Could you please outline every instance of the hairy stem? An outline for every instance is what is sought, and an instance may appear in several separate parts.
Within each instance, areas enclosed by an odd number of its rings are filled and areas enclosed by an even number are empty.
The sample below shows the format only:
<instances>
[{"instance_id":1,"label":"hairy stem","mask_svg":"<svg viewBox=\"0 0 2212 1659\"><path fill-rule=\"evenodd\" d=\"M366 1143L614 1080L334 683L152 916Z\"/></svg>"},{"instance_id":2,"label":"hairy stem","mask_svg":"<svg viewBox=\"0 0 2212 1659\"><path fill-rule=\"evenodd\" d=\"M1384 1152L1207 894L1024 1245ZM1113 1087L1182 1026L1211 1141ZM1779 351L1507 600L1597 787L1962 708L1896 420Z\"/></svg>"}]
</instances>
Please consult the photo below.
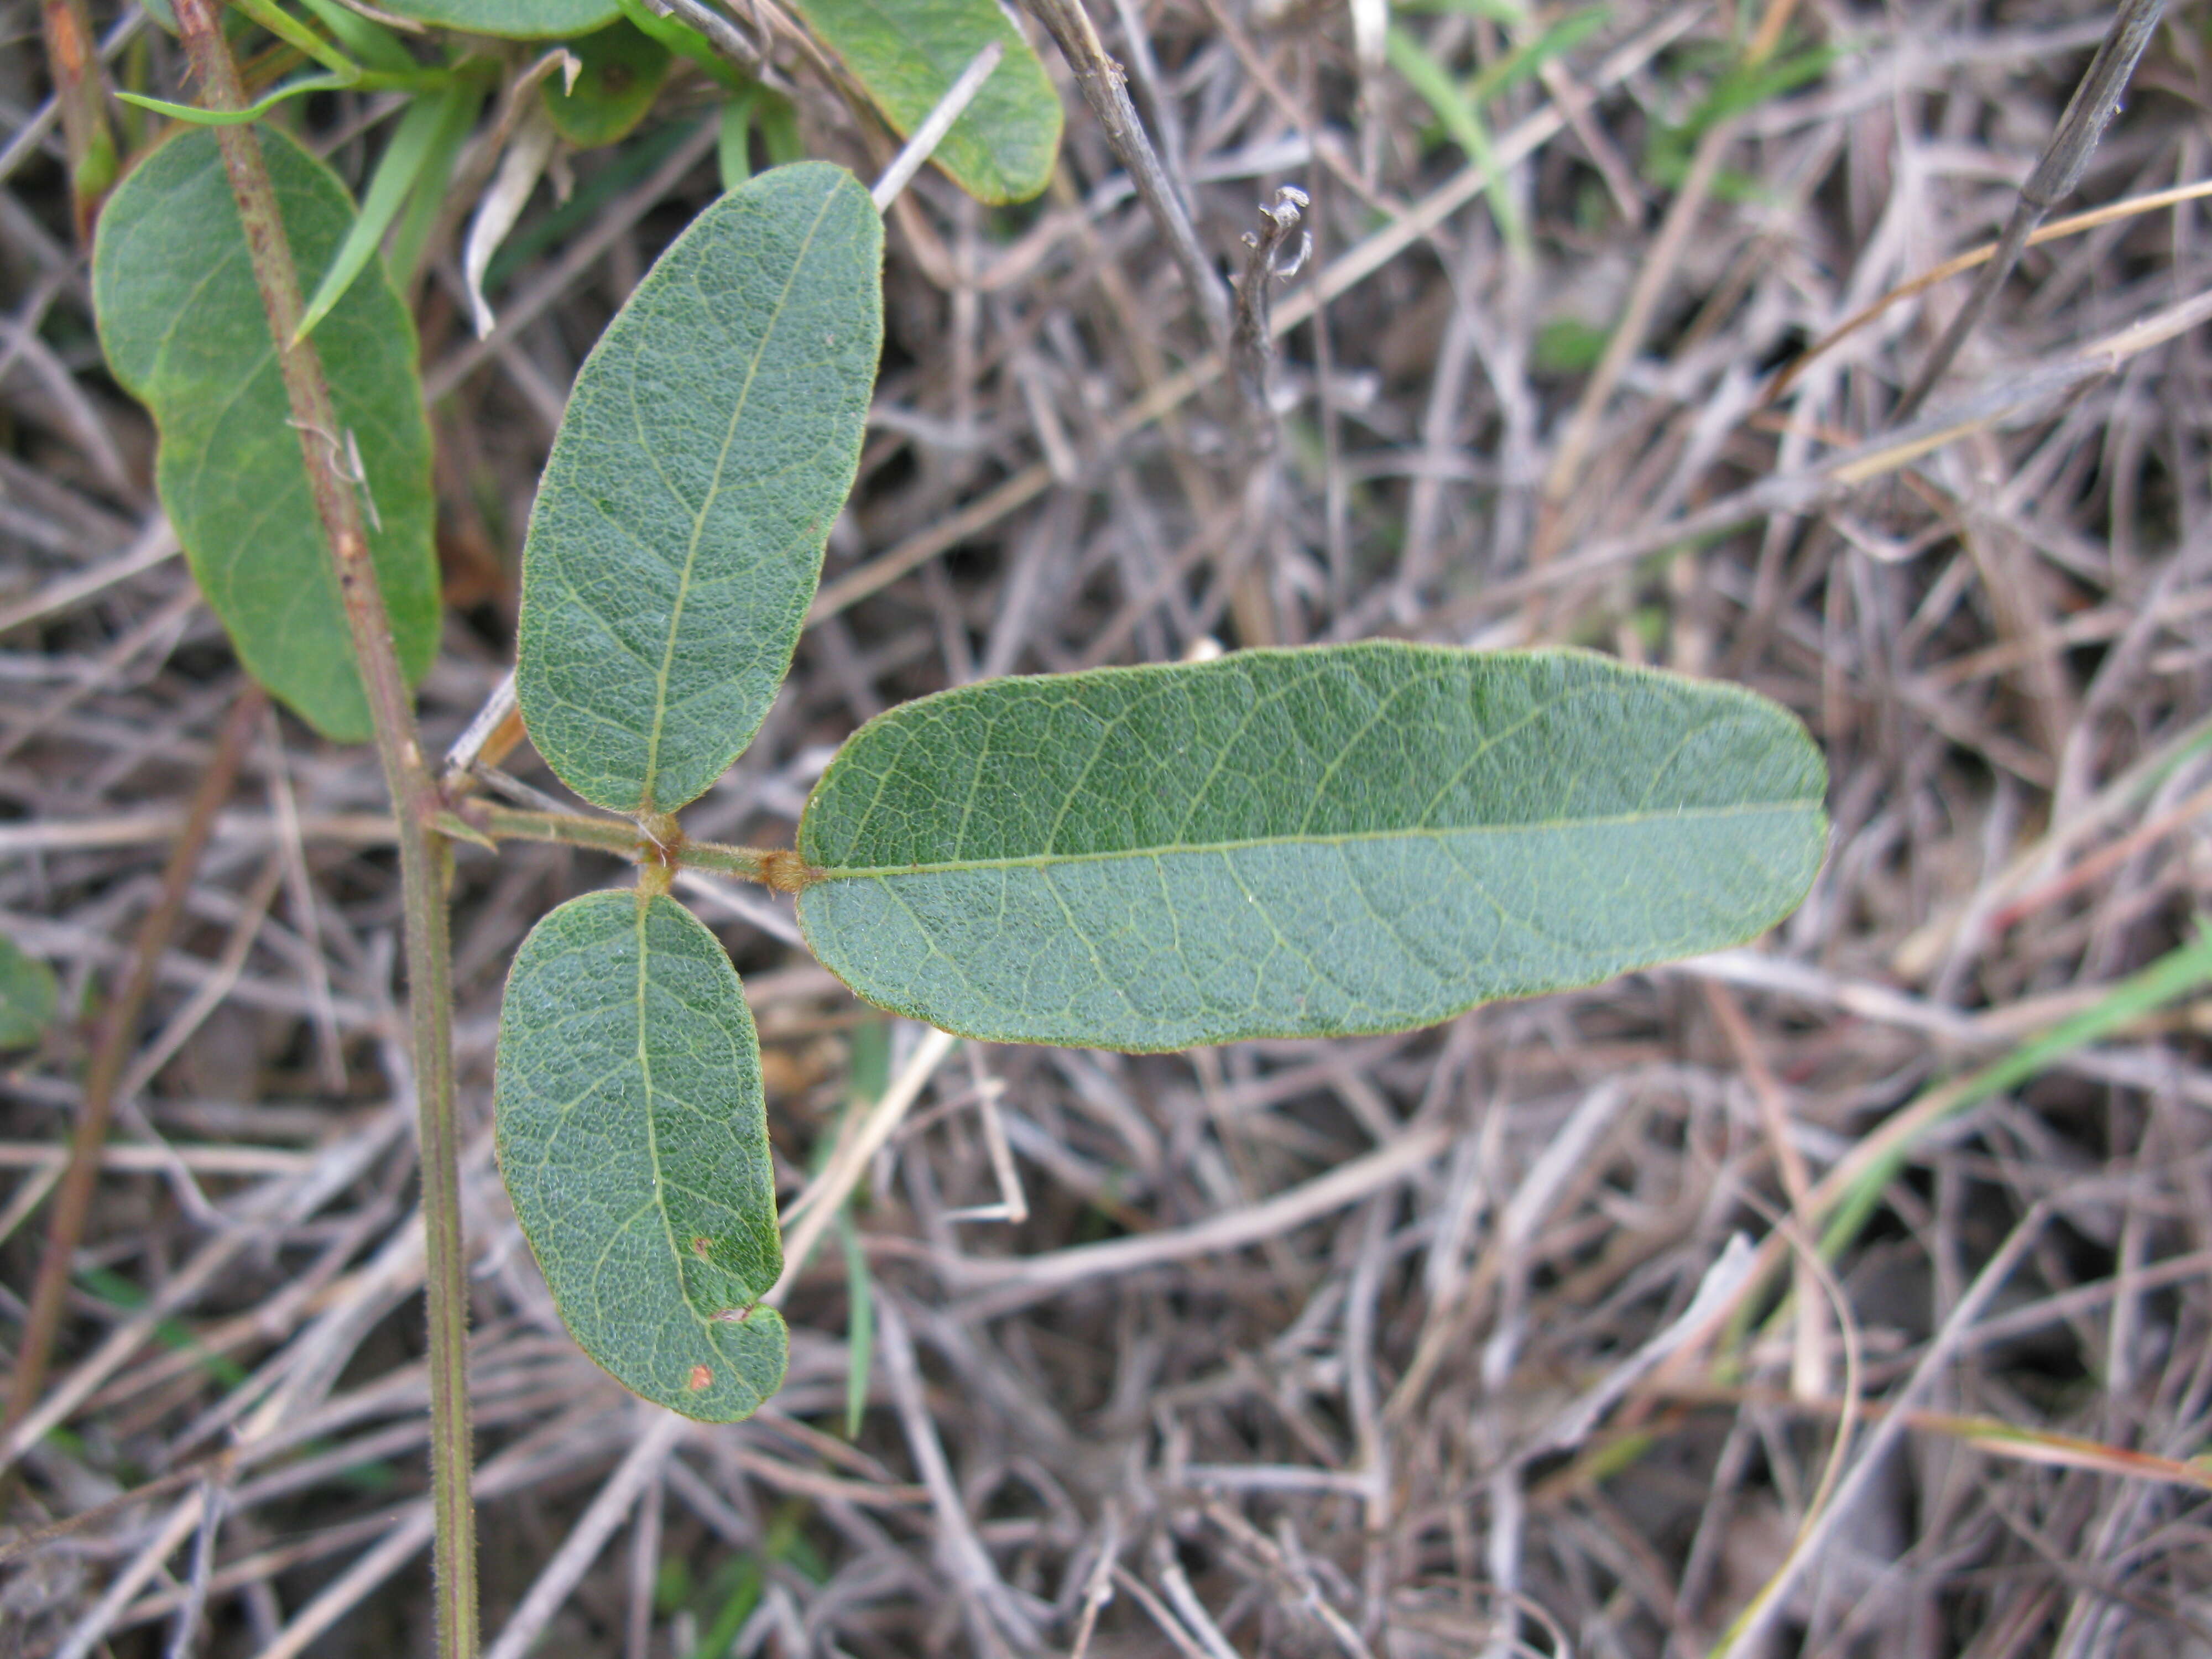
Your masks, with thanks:
<instances>
[{"instance_id":1,"label":"hairy stem","mask_svg":"<svg viewBox=\"0 0 2212 1659\"><path fill-rule=\"evenodd\" d=\"M536 841L592 848L647 865L708 870L763 884L779 891L799 891L819 878L793 849L740 847L686 838L668 821L656 826L651 835L641 825L628 819L499 807L481 802L463 802L452 808L453 832L457 838Z\"/></svg>"},{"instance_id":2,"label":"hairy stem","mask_svg":"<svg viewBox=\"0 0 2212 1659\"><path fill-rule=\"evenodd\" d=\"M296 271L258 142L250 125L216 129L274 343L319 519L325 532L397 824L404 907L404 946L418 1112L430 1351L431 1471L436 1533L434 1592L439 1651L443 1659L472 1659L478 1648L470 1432L465 1369L466 1304L450 1024L450 944L444 894L450 848L433 826L441 802L418 744L410 692L398 663L353 485L336 468L339 435L327 383L312 341L294 341L302 307ZM234 111L246 103L214 0L175 0L176 19L208 106Z\"/></svg>"}]
</instances>

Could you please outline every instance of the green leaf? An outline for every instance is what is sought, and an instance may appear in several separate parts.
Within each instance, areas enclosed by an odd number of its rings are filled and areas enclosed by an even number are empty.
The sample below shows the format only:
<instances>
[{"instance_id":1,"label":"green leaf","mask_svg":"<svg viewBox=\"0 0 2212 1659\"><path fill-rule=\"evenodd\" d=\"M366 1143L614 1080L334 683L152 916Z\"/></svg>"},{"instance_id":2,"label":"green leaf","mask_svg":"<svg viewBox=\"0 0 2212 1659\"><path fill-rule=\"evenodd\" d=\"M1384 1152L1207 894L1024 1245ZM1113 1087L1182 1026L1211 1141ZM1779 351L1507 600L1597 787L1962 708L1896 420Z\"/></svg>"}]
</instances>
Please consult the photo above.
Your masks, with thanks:
<instances>
[{"instance_id":1,"label":"green leaf","mask_svg":"<svg viewBox=\"0 0 2212 1659\"><path fill-rule=\"evenodd\" d=\"M755 97L751 88L734 94L722 105L719 118L717 147L718 170L725 193L738 188L750 179L750 137Z\"/></svg>"},{"instance_id":2,"label":"green leaf","mask_svg":"<svg viewBox=\"0 0 2212 1659\"><path fill-rule=\"evenodd\" d=\"M522 39L550 39L580 34L604 25L619 14L618 0L386 0L378 9L412 20L482 34Z\"/></svg>"},{"instance_id":3,"label":"green leaf","mask_svg":"<svg viewBox=\"0 0 2212 1659\"><path fill-rule=\"evenodd\" d=\"M741 91L755 84L750 78L722 56L700 31L672 15L664 15L651 9L642 0L618 0L623 18L673 52L692 61L712 79L729 91Z\"/></svg>"},{"instance_id":4,"label":"green leaf","mask_svg":"<svg viewBox=\"0 0 2212 1659\"><path fill-rule=\"evenodd\" d=\"M805 161L763 173L704 210L639 285L582 368L544 475L525 546L518 672L520 708L537 748L567 785L588 801L625 812L669 811L705 792L751 739L785 675L817 580L825 538L854 478L881 341L881 222L865 190L840 167Z\"/></svg>"},{"instance_id":5,"label":"green leaf","mask_svg":"<svg viewBox=\"0 0 2212 1659\"><path fill-rule=\"evenodd\" d=\"M356 742L373 735L342 606L240 222L213 133L188 131L157 149L129 173L101 214L94 263L94 302L102 343L117 380L149 407L160 433L156 485L199 583L248 671L328 738ZM435 650L441 604L432 540L431 453L411 319L374 261L319 325L315 337L341 429L325 440L356 446L377 518L368 537L400 660L411 678L426 672ZM299 270L325 271L353 223L353 209L336 177L287 137L265 128L258 132Z\"/></svg>"},{"instance_id":6,"label":"green leaf","mask_svg":"<svg viewBox=\"0 0 2212 1659\"><path fill-rule=\"evenodd\" d=\"M1492 999L1594 983L1624 970L1741 941L1786 915L1805 892L1822 857L1824 767L1802 727L1784 709L1743 690L1633 668L1582 653L1495 653L1375 641L1322 649L1243 653L1212 662L988 682L921 699L873 720L848 742L816 787L801 823L799 850L819 877L799 897L799 922L819 958L865 998L945 1030L980 1038L1153 1050L1266 1036L1314 1036L1410 1029Z\"/></svg>"},{"instance_id":7,"label":"green leaf","mask_svg":"<svg viewBox=\"0 0 2212 1659\"><path fill-rule=\"evenodd\" d=\"M631 131L647 112L667 74L672 53L659 41L619 18L614 24L568 45L582 65L573 91L564 90L557 76L540 82L539 93L555 127L568 142L584 149L614 143Z\"/></svg>"},{"instance_id":8,"label":"green leaf","mask_svg":"<svg viewBox=\"0 0 2212 1659\"><path fill-rule=\"evenodd\" d=\"M359 212L304 310L295 337L306 337L349 289L374 256L379 244L425 170L459 120L473 112L481 95L472 85L458 82L447 89L410 100L387 145Z\"/></svg>"},{"instance_id":9,"label":"green leaf","mask_svg":"<svg viewBox=\"0 0 2212 1659\"><path fill-rule=\"evenodd\" d=\"M495 1108L500 1165L513 1206L568 1330L587 1354L634 1393L701 1421L732 1421L750 1415L781 1383L787 1361L787 1332L776 1311L756 1305L781 1274L781 1258L756 1030L730 962L708 929L672 899L605 890L572 900L542 919L517 952L507 987L497 1054Z\"/></svg>"},{"instance_id":10,"label":"green leaf","mask_svg":"<svg viewBox=\"0 0 2212 1659\"><path fill-rule=\"evenodd\" d=\"M420 66L398 34L337 0L302 0L305 9L313 13L351 57L367 65L398 73L415 72Z\"/></svg>"},{"instance_id":11,"label":"green leaf","mask_svg":"<svg viewBox=\"0 0 2212 1659\"><path fill-rule=\"evenodd\" d=\"M988 204L1023 201L1041 193L1050 179L1061 132L1062 107L1042 64L993 0L798 0L797 8L813 31L839 56L895 130L906 137L921 124L977 53L993 40L1003 43L1006 55L933 153L933 160L969 194Z\"/></svg>"},{"instance_id":12,"label":"green leaf","mask_svg":"<svg viewBox=\"0 0 2212 1659\"><path fill-rule=\"evenodd\" d=\"M427 157L420 167L405 207L386 244L386 270L400 293L408 293L416 277L428 242L446 208L445 192L459 155L489 88L480 76L465 76L445 94L434 94L442 103L442 121L428 143Z\"/></svg>"},{"instance_id":13,"label":"green leaf","mask_svg":"<svg viewBox=\"0 0 2212 1659\"><path fill-rule=\"evenodd\" d=\"M27 1047L37 1043L55 1017L58 994L55 977L45 962L25 952L11 940L0 934L0 1050Z\"/></svg>"}]
</instances>

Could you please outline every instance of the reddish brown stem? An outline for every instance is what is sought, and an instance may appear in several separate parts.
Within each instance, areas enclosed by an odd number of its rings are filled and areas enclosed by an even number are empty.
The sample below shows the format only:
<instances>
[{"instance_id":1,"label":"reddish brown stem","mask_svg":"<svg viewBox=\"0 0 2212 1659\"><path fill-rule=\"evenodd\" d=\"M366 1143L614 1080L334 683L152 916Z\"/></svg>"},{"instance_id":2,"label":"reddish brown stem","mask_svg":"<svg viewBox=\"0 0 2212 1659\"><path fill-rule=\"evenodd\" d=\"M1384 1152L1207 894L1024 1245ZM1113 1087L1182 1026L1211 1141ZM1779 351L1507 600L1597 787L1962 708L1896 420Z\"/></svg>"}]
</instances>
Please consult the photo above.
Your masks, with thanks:
<instances>
[{"instance_id":1,"label":"reddish brown stem","mask_svg":"<svg viewBox=\"0 0 2212 1659\"><path fill-rule=\"evenodd\" d=\"M404 946L418 1116L428 1322L435 1615L441 1659L471 1659L478 1648L474 1516L470 1488L471 1446L465 1368L467 1304L459 1188L459 1138L452 1072L450 946L445 893L450 846L434 827L443 804L419 746L410 690L398 661L352 480L338 470L338 428L325 376L312 340L295 339L302 308L298 277L258 140L251 125L224 125L215 130L271 333L319 520L326 538L396 821L402 879ZM232 112L246 102L214 0L174 0L177 22L208 107Z\"/></svg>"},{"instance_id":2,"label":"reddish brown stem","mask_svg":"<svg viewBox=\"0 0 2212 1659\"><path fill-rule=\"evenodd\" d=\"M76 231L80 245L88 245L98 206L118 177L118 158L112 130L106 118L96 43L85 0L43 0L42 23L47 60L63 129L68 157Z\"/></svg>"}]
</instances>

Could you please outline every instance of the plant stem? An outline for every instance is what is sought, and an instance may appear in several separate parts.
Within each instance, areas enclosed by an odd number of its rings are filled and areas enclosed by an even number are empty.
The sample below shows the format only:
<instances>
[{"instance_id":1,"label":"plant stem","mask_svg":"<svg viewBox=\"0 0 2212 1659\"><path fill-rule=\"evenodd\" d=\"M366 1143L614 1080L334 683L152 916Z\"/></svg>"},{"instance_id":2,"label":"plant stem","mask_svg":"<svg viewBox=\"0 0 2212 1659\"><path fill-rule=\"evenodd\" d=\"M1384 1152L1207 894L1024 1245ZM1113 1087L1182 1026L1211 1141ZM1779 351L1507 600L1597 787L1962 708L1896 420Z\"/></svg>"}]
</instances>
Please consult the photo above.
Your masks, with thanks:
<instances>
[{"instance_id":1,"label":"plant stem","mask_svg":"<svg viewBox=\"0 0 2212 1659\"><path fill-rule=\"evenodd\" d=\"M116 180L120 167L114 137L106 117L98 47L84 0L43 0L42 20L48 66L64 132L76 233L80 246L88 246L99 205Z\"/></svg>"},{"instance_id":2,"label":"plant stem","mask_svg":"<svg viewBox=\"0 0 2212 1659\"><path fill-rule=\"evenodd\" d=\"M1027 0L1028 8L1054 38L1078 81L1079 87L1164 238L1204 322L1210 343L1225 357L1229 352L1231 324L1228 284L1214 269L1199 241L1183 199L1163 167L1128 94L1122 70L1109 55L1080 0Z\"/></svg>"},{"instance_id":3,"label":"plant stem","mask_svg":"<svg viewBox=\"0 0 2212 1659\"><path fill-rule=\"evenodd\" d=\"M0 1437L27 1418L39 1398L64 1310L73 1260L88 1217L117 1086L131 1052L131 1041L155 982L158 963L175 928L221 808L230 794L248 742L267 705L266 695L250 683L234 702L164 870L159 895L140 923L126 974L104 1011L94 1037L82 1105L66 1167L50 1212L46 1240L26 1315L4 1415L0 1415Z\"/></svg>"},{"instance_id":4,"label":"plant stem","mask_svg":"<svg viewBox=\"0 0 2212 1659\"><path fill-rule=\"evenodd\" d=\"M432 826L441 803L417 741L410 692L400 667L352 483L336 470L339 434L327 383L312 339L294 343L302 307L297 273L257 137L249 125L216 129L270 331L317 514L326 536L397 824L403 887L405 955L419 1127L419 1155L425 1219L437 1638L441 1659L473 1659L478 1643L465 1348L467 1313L451 1043L450 944L444 894L450 848ZM176 0L173 11L208 106L235 111L246 104L214 0Z\"/></svg>"},{"instance_id":5,"label":"plant stem","mask_svg":"<svg viewBox=\"0 0 2212 1659\"><path fill-rule=\"evenodd\" d=\"M640 862L711 870L788 891L799 890L817 878L792 849L738 847L681 837L653 842L639 825L628 819L499 807L481 802L464 802L452 808L455 832L500 840L526 840L588 848Z\"/></svg>"}]
</instances>

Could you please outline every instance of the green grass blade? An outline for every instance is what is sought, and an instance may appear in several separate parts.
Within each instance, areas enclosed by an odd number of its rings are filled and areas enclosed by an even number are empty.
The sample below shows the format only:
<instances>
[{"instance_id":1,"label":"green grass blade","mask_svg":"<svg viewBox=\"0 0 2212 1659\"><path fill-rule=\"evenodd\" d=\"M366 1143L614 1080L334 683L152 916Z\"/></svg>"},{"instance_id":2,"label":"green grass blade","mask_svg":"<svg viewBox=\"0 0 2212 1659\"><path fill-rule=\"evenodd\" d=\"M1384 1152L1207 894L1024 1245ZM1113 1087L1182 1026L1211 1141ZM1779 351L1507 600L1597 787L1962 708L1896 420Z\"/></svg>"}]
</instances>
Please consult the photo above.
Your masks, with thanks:
<instances>
[{"instance_id":1,"label":"green grass blade","mask_svg":"<svg viewBox=\"0 0 2212 1659\"><path fill-rule=\"evenodd\" d=\"M286 100L315 92L340 89L358 84L358 75L311 74L279 85L252 105L235 111L218 111L119 90L115 95L123 102L198 127L243 125L258 120Z\"/></svg>"},{"instance_id":2,"label":"green grass blade","mask_svg":"<svg viewBox=\"0 0 2212 1659\"><path fill-rule=\"evenodd\" d=\"M24 1048L37 1043L52 1022L58 1006L58 985L52 970L44 961L24 951L11 940L0 934L0 1050Z\"/></svg>"},{"instance_id":3,"label":"green grass blade","mask_svg":"<svg viewBox=\"0 0 2212 1659\"><path fill-rule=\"evenodd\" d=\"M367 65L396 73L413 73L422 67L397 35L380 23L336 0L301 0L303 3L352 57Z\"/></svg>"},{"instance_id":4,"label":"green grass blade","mask_svg":"<svg viewBox=\"0 0 2212 1659\"><path fill-rule=\"evenodd\" d=\"M426 157L396 228L392 231L386 250L386 267L395 285L404 293L411 291L429 240L447 207L445 190L489 88L481 75L460 74L443 98L441 123L428 143Z\"/></svg>"},{"instance_id":5,"label":"green grass blade","mask_svg":"<svg viewBox=\"0 0 2212 1659\"><path fill-rule=\"evenodd\" d=\"M295 338L305 339L349 289L375 253L377 247L423 173L443 134L450 125L456 106L473 100L469 88L457 84L440 93L418 97L409 105L392 136L356 218L303 312Z\"/></svg>"},{"instance_id":6,"label":"green grass blade","mask_svg":"<svg viewBox=\"0 0 2212 1659\"><path fill-rule=\"evenodd\" d=\"M1903 1109L1923 1118L1910 1138L1901 1139L1856 1176L1841 1196L1820 1241L1822 1256L1832 1261L1855 1241L1925 1135L1966 1110L2028 1081L2070 1054L2103 1039L2115 1030L2212 982L2212 928L2206 928L2194 942L2174 950L2117 985L2094 1006L2062 1022L1962 1080L1939 1086ZM1933 1101L1941 1109L1924 1109Z\"/></svg>"},{"instance_id":7,"label":"green grass blade","mask_svg":"<svg viewBox=\"0 0 2212 1659\"><path fill-rule=\"evenodd\" d=\"M1493 145L1479 112L1450 75L1413 35L1394 25L1385 39L1388 61L1431 108L1447 132L1485 176L1488 186L1484 194L1501 235L1510 247L1525 252L1528 246L1526 231L1508 192L1500 188Z\"/></svg>"}]
</instances>

